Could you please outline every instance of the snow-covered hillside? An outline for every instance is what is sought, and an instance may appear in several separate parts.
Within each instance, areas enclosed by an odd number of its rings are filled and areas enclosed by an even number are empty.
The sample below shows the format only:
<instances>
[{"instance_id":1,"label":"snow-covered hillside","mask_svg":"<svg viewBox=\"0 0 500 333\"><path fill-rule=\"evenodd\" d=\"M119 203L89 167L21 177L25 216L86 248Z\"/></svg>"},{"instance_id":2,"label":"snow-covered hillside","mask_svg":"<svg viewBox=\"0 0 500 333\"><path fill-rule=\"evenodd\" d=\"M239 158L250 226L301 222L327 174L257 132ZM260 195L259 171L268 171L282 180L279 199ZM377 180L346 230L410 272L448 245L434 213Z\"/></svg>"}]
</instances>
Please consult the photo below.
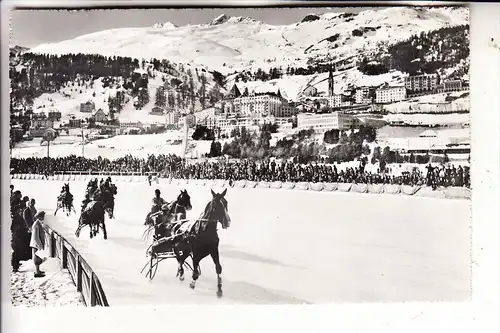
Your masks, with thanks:
<instances>
[{"instance_id":1,"label":"snow-covered hillside","mask_svg":"<svg viewBox=\"0 0 500 333\"><path fill-rule=\"evenodd\" d=\"M123 93L125 97L123 108L120 112L115 114L115 118L121 121L139 121L143 123L160 123L165 124L165 116L149 114L155 105L155 97L158 87L165 87L165 81L169 81L180 77L158 71L149 67L148 70L135 70L139 73L150 73L147 86L150 101L139 109L134 106L134 100L127 90L123 88L124 79L120 77L112 78L114 82L105 84L103 78L100 78L79 84L77 80L68 82L58 91L54 93L45 93L37 97L33 101L33 110L35 113L44 112L46 113L52 110L56 110L62 113L62 121L68 120L74 117L77 119L90 117L90 113L84 113L80 112L80 104L91 100L95 105L95 110L101 109L107 114L109 114L109 99L116 97L117 92ZM212 76L206 75L207 81L206 86L207 91L213 88L215 84ZM197 80L192 80L194 90L198 90L202 84ZM195 108L200 109L200 103L198 99L195 104ZM172 91L168 91L172 94L177 97L178 92ZM186 66L188 70L191 70L191 66ZM189 106L183 111L188 111ZM221 91L225 90L221 87Z\"/></svg>"},{"instance_id":2,"label":"snow-covered hillside","mask_svg":"<svg viewBox=\"0 0 500 333\"><path fill-rule=\"evenodd\" d=\"M43 44L31 49L31 53L59 54L74 53L99 54L107 56L123 56L148 59L152 58L167 59L175 62L195 64L220 71L223 75L244 69L286 66L305 66L310 58L323 58L329 55L338 60L365 52L370 49L375 49L379 43L395 42L423 32L451 26L468 24L469 14L468 8L428 8L398 7L374 11L368 10L356 14L344 13L329 13L321 15L309 15L301 22L288 25L274 26L246 17L232 17L221 15L210 23L177 27L169 22L142 28L127 28L106 30L55 43Z\"/></svg>"},{"instance_id":3,"label":"snow-covered hillside","mask_svg":"<svg viewBox=\"0 0 500 333\"><path fill-rule=\"evenodd\" d=\"M241 81L236 82L235 75L227 76L227 86L232 86L232 84L236 84L242 93L246 87L249 92L254 91L257 93L262 92L276 92L279 90L283 97L293 101L298 100L306 87L312 86L317 89L319 96L322 94L327 95L328 89L328 78L329 72L309 75L288 75L278 79L275 79L264 82L260 81L249 81L245 82ZM345 92L349 87L376 86L387 83L393 86L399 86L404 84L404 78L407 74L397 71L374 76L365 75L358 70L354 68L333 73L334 81L334 93L339 94Z\"/></svg>"}]
</instances>

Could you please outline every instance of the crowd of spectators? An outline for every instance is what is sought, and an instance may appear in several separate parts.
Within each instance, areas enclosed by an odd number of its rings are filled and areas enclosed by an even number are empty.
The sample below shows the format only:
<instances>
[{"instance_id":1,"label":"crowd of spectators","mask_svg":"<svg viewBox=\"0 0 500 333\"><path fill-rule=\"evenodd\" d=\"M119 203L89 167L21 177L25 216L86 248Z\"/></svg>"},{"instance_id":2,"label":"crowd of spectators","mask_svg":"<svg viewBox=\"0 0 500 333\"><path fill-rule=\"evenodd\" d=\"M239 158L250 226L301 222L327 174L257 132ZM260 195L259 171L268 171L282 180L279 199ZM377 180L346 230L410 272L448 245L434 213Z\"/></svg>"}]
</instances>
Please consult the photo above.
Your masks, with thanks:
<instances>
[{"instance_id":1,"label":"crowd of spectators","mask_svg":"<svg viewBox=\"0 0 500 333\"><path fill-rule=\"evenodd\" d=\"M383 170L367 171L363 162L357 167L349 167L339 171L336 165L330 165L313 163L301 164L285 161L281 163L277 163L273 160L262 161L244 160L231 161L223 159L188 163L178 155L150 155L146 158L137 158L130 155L113 160L100 157L95 159L73 156L54 158L41 158L11 159L11 173L22 173L51 174L71 171L78 172L88 172L141 173L156 172L161 176L185 179L220 179L234 181L242 180L259 181L306 182L334 182L380 184L421 185L431 186L435 188L439 186L463 186L470 187L470 175L468 167L441 164L437 166L427 165L425 172L416 167L411 170L398 173L391 172L391 164L387 165Z\"/></svg>"},{"instance_id":2,"label":"crowd of spectators","mask_svg":"<svg viewBox=\"0 0 500 333\"><path fill-rule=\"evenodd\" d=\"M429 164L426 168L425 174L419 168L415 168L411 171L404 171L399 174L391 174L390 166L376 172L366 171L365 165L361 164L357 167L348 167L339 171L336 165L331 165L311 163L304 165L289 162L279 163L272 161L261 163L246 160L235 162L206 162L190 164L177 170L177 178L204 179L221 179L233 181L243 180L258 181L305 182L329 182L379 184L422 185L431 186L435 188L439 186L470 186L469 167L456 166L452 165L434 167Z\"/></svg>"},{"instance_id":3,"label":"crowd of spectators","mask_svg":"<svg viewBox=\"0 0 500 333\"><path fill-rule=\"evenodd\" d=\"M14 186L10 185L11 194L10 199L11 225L11 245L12 251L11 260L11 264L13 272L18 272L20 267L21 261L25 261L33 259L35 267L34 277L42 277L46 274L38 268L42 262L41 258L37 255L37 251L44 249L44 239L42 236L41 224L45 216L45 212L41 211L39 213L35 207L36 202L34 198L29 199L27 196L23 196L20 190L14 190Z\"/></svg>"}]
</instances>

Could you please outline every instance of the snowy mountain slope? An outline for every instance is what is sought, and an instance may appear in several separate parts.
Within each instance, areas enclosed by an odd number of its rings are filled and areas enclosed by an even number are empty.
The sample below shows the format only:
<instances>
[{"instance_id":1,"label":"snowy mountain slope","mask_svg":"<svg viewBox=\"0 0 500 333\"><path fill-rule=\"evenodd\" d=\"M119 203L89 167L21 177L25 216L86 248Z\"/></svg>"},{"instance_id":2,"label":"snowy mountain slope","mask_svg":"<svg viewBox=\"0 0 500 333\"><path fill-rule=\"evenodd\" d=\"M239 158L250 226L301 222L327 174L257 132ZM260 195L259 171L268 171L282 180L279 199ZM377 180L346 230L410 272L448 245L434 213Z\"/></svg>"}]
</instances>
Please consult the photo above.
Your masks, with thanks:
<instances>
[{"instance_id":1,"label":"snowy mountain slope","mask_svg":"<svg viewBox=\"0 0 500 333\"><path fill-rule=\"evenodd\" d=\"M242 93L246 87L249 92L254 91L257 93L264 92L277 92L279 90L283 97L296 102L302 94L303 90L308 86L314 86L318 91L318 95L322 94L326 96L328 91L328 77L329 73L318 73L320 74L283 76L282 78L270 80L265 82L259 81L236 82L235 77L230 75L227 79L227 86L230 87L235 83ZM334 94L344 93L348 87L373 86L378 86L385 83L395 86L402 85L406 74L396 71L374 76L365 75L356 69L351 69L333 73L334 81Z\"/></svg>"},{"instance_id":2,"label":"snowy mountain slope","mask_svg":"<svg viewBox=\"0 0 500 333\"><path fill-rule=\"evenodd\" d=\"M169 22L156 24L151 27L112 29L81 36L77 38L60 42L40 45L29 51L35 53L57 54L74 53L94 53L108 56L117 55L148 59L152 58L167 59L176 62L189 63L214 69L226 74L246 68L266 68L266 66L305 66L310 58L323 58L329 55L333 58L339 59L362 53L368 49L376 48L378 43L394 42L405 39L414 34L444 27L468 24L469 13L468 8L426 8L398 7L375 11L367 10L358 14L330 13L318 16L312 15L307 21L283 26L274 26L246 17L232 17L221 15L208 24L192 25L177 27Z\"/></svg>"},{"instance_id":3,"label":"snowy mountain slope","mask_svg":"<svg viewBox=\"0 0 500 333\"><path fill-rule=\"evenodd\" d=\"M101 109L107 114L110 107L116 108L119 103L120 107L114 115L121 121L140 121L144 123L157 122L165 123L165 117L148 114L155 105L174 107L181 112L189 112L194 103L195 110L201 108L202 96L205 95L207 103L214 98L214 91L224 93L225 89L216 83L216 79L212 73L200 68L185 64L166 64L146 61L129 66L123 72L104 73L102 68L90 68L94 62L101 62L109 68L118 62L107 58L96 60L97 56L89 55L89 59L80 60L80 55L70 55L58 58L50 58L42 56L33 57L29 52L10 67L11 81L11 110L32 109L35 113L56 110L62 112L62 120L67 120L74 116L78 118L88 118L90 114L80 113L80 104L91 100L95 105L96 110ZM158 102L158 93L163 94L163 102ZM120 102L116 102L118 92L120 92ZM139 98L143 99L139 106L136 102ZM144 95L149 96L145 100ZM139 82L137 78L142 78Z\"/></svg>"}]
</instances>

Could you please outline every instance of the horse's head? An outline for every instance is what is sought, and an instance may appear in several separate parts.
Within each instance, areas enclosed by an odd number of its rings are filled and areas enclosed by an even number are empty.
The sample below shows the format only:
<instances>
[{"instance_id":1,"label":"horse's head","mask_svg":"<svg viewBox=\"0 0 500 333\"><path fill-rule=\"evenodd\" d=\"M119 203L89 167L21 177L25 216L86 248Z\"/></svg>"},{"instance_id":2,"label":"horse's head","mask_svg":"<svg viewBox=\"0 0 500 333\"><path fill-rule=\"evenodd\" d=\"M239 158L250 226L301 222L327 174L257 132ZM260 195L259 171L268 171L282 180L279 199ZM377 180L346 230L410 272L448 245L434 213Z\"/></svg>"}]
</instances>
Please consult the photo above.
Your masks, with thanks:
<instances>
[{"instance_id":1,"label":"horse's head","mask_svg":"<svg viewBox=\"0 0 500 333\"><path fill-rule=\"evenodd\" d=\"M106 206L104 207L104 211L108 214L109 218L113 218L113 211L112 207Z\"/></svg>"},{"instance_id":2,"label":"horse's head","mask_svg":"<svg viewBox=\"0 0 500 333\"><path fill-rule=\"evenodd\" d=\"M225 197L227 192L227 188L221 193L216 193L211 189L212 196L212 200L206 206L204 214L204 218L210 220L218 221L222 224L223 230L229 227L231 221L228 212L228 203Z\"/></svg>"},{"instance_id":3,"label":"horse's head","mask_svg":"<svg viewBox=\"0 0 500 333\"><path fill-rule=\"evenodd\" d=\"M181 190L181 193L178 195L177 200L177 204L180 206L185 208L187 210L185 211L189 211L193 208L192 207L190 199L190 196L187 191L188 190Z\"/></svg>"}]
</instances>

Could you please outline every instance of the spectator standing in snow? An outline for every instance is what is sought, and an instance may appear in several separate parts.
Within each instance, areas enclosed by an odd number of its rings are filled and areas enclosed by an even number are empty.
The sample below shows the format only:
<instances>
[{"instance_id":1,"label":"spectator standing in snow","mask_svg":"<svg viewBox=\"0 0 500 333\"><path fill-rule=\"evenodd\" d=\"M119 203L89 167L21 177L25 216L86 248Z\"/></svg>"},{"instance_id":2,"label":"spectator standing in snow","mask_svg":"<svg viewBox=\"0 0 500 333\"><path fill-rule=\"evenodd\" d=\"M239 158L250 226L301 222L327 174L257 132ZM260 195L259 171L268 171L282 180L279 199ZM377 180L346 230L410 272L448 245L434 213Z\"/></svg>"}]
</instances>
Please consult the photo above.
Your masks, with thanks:
<instances>
[{"instance_id":1,"label":"spectator standing in snow","mask_svg":"<svg viewBox=\"0 0 500 333\"><path fill-rule=\"evenodd\" d=\"M31 211L33 217L36 216L37 212L37 209L35 207L36 202L34 198L33 197L30 201L30 203L28 205Z\"/></svg>"},{"instance_id":2,"label":"spectator standing in snow","mask_svg":"<svg viewBox=\"0 0 500 333\"><path fill-rule=\"evenodd\" d=\"M15 191L11 200L11 217L12 221L11 228L11 240L12 254L11 263L13 271L17 272L20 266L20 261L29 259L29 232L27 229L23 216L24 210L26 207L26 203L29 199L25 196L21 201L22 195L20 191Z\"/></svg>"},{"instance_id":3,"label":"spectator standing in snow","mask_svg":"<svg viewBox=\"0 0 500 333\"><path fill-rule=\"evenodd\" d=\"M35 266L35 270L34 274L35 278L41 277L45 277L45 272L40 270L40 266L43 262L43 258L39 257L37 254L38 251L42 251L44 249L45 243L44 245L43 229L42 225L45 217L45 211L41 211L36 215L36 219L32 225L30 246L32 250L32 259Z\"/></svg>"},{"instance_id":4,"label":"spectator standing in snow","mask_svg":"<svg viewBox=\"0 0 500 333\"><path fill-rule=\"evenodd\" d=\"M28 230L30 231L32 226L34 222L34 217L36 214L36 210L33 206L35 201L34 199L31 199L31 201L29 201L27 206L25 209L24 207L23 216L27 229Z\"/></svg>"}]
</instances>

